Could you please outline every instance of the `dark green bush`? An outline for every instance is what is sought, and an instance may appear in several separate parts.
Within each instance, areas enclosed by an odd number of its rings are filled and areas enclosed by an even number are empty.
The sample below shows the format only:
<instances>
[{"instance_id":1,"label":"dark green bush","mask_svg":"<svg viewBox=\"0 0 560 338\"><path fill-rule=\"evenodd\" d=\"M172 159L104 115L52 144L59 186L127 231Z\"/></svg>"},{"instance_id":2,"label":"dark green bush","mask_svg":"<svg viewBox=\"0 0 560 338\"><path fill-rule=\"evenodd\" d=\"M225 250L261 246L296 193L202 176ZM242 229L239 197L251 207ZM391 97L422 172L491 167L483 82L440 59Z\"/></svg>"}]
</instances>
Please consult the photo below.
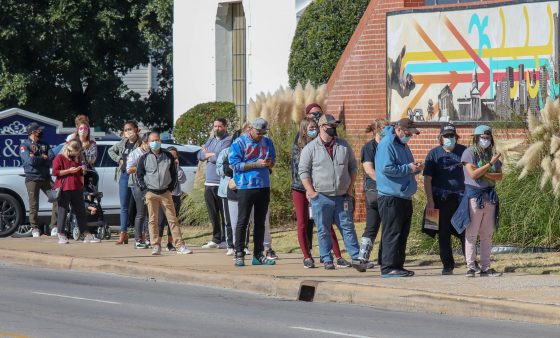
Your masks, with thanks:
<instances>
[{"instance_id":1,"label":"dark green bush","mask_svg":"<svg viewBox=\"0 0 560 338\"><path fill-rule=\"evenodd\" d=\"M353 33L359 21L363 15L369 3L369 0L315 0L308 5L298 23L292 43L288 69L289 79L289 84L294 89L298 82L304 85L309 81L316 86L327 82Z\"/></svg>"},{"instance_id":2,"label":"dark green bush","mask_svg":"<svg viewBox=\"0 0 560 338\"><path fill-rule=\"evenodd\" d=\"M212 129L212 124L215 118L222 117L228 121L229 129L233 130L239 127L239 117L234 104L230 102L209 102L196 105L178 118L173 133L174 137L179 143L201 145L206 142Z\"/></svg>"}]
</instances>

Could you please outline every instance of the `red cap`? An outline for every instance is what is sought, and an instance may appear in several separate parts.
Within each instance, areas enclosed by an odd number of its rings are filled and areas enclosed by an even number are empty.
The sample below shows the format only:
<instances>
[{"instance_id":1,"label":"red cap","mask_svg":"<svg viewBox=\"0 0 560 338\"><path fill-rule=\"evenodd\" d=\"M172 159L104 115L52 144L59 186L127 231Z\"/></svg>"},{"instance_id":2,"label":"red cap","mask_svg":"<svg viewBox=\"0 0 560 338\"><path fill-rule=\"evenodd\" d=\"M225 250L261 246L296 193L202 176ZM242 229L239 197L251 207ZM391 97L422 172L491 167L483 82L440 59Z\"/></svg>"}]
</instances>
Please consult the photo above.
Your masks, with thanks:
<instances>
[{"instance_id":1,"label":"red cap","mask_svg":"<svg viewBox=\"0 0 560 338\"><path fill-rule=\"evenodd\" d=\"M307 105L305 109L306 116L308 113L309 115L310 110L316 107L322 110L322 108L319 104L315 103L310 103L312 104Z\"/></svg>"}]
</instances>

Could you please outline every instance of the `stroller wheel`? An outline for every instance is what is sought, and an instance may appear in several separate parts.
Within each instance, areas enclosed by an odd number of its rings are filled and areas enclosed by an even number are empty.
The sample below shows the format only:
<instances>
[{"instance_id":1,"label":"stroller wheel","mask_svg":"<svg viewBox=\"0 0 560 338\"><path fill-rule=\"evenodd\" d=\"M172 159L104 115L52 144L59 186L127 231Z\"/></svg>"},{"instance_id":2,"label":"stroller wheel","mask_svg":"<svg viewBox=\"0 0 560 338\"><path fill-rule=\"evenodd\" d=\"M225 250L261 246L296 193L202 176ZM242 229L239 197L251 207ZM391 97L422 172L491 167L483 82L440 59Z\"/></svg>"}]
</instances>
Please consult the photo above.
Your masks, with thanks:
<instances>
[{"instance_id":1,"label":"stroller wheel","mask_svg":"<svg viewBox=\"0 0 560 338\"><path fill-rule=\"evenodd\" d=\"M81 235L77 222L77 218L76 215L72 214L71 214L69 218L70 225L72 236L73 239L77 241L80 239Z\"/></svg>"},{"instance_id":2,"label":"stroller wheel","mask_svg":"<svg viewBox=\"0 0 560 338\"><path fill-rule=\"evenodd\" d=\"M110 240L111 238L111 231L110 227L106 224L103 226L104 230L104 239L106 240Z\"/></svg>"},{"instance_id":3,"label":"stroller wheel","mask_svg":"<svg viewBox=\"0 0 560 338\"><path fill-rule=\"evenodd\" d=\"M101 240L106 236L105 231L105 227L103 226L99 226L97 229L97 238Z\"/></svg>"}]
</instances>

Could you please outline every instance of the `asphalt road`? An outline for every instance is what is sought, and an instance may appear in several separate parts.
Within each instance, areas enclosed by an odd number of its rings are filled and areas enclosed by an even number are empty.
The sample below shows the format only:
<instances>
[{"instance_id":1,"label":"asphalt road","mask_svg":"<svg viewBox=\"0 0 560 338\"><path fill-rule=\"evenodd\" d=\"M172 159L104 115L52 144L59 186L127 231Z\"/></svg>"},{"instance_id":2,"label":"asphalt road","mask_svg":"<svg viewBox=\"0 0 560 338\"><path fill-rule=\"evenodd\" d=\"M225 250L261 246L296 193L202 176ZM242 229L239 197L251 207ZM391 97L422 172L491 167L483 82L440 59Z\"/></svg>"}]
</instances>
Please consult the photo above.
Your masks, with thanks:
<instances>
[{"instance_id":1,"label":"asphalt road","mask_svg":"<svg viewBox=\"0 0 560 338\"><path fill-rule=\"evenodd\" d=\"M200 337L204 338L213 337L273 338L278 337L418 337L559 337L559 327L521 323L409 313L382 311L367 307L352 305L301 302L280 300L236 291L101 274L30 268L0 264L0 337Z\"/></svg>"}]
</instances>

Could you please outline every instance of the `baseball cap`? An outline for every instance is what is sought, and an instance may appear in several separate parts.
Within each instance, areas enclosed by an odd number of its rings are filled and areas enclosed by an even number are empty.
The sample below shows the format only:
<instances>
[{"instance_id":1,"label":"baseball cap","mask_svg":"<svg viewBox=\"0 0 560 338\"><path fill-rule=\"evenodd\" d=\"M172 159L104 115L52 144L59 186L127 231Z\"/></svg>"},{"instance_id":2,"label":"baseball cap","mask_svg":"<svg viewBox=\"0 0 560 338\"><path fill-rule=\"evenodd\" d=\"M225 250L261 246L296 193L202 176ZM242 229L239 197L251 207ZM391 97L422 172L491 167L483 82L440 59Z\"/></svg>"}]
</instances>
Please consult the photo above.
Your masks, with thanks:
<instances>
[{"instance_id":1,"label":"baseball cap","mask_svg":"<svg viewBox=\"0 0 560 338\"><path fill-rule=\"evenodd\" d=\"M440 130L440 135L445 135L452 134L457 135L456 131L456 127L452 124L451 123L447 123L443 125L442 126Z\"/></svg>"},{"instance_id":2,"label":"baseball cap","mask_svg":"<svg viewBox=\"0 0 560 338\"><path fill-rule=\"evenodd\" d=\"M315 103L310 103L312 104L307 105L305 109L305 111L306 115L310 113L310 110L314 108L319 108L322 112L322 108L319 104Z\"/></svg>"},{"instance_id":3,"label":"baseball cap","mask_svg":"<svg viewBox=\"0 0 560 338\"><path fill-rule=\"evenodd\" d=\"M39 130L43 130L44 128L44 126L40 126L39 124L35 122L31 122L28 126L27 129L27 133L30 134L35 131Z\"/></svg>"},{"instance_id":4,"label":"baseball cap","mask_svg":"<svg viewBox=\"0 0 560 338\"><path fill-rule=\"evenodd\" d=\"M252 121L251 122L251 127L259 131L267 131L268 129L268 123L265 119L258 117L260 118L256 118Z\"/></svg>"},{"instance_id":5,"label":"baseball cap","mask_svg":"<svg viewBox=\"0 0 560 338\"><path fill-rule=\"evenodd\" d=\"M336 120L333 115L329 114L323 114L319 119L318 125L321 126L325 124L334 125L336 125L340 123L340 120Z\"/></svg>"},{"instance_id":6,"label":"baseball cap","mask_svg":"<svg viewBox=\"0 0 560 338\"><path fill-rule=\"evenodd\" d=\"M416 129L414 124L413 121L407 118L404 118L397 121L396 126L400 126L400 127L413 133L414 134L420 134L420 132Z\"/></svg>"},{"instance_id":7,"label":"baseball cap","mask_svg":"<svg viewBox=\"0 0 560 338\"><path fill-rule=\"evenodd\" d=\"M492 132L492 128L486 125L480 125L475 128L474 135L491 134Z\"/></svg>"}]
</instances>

